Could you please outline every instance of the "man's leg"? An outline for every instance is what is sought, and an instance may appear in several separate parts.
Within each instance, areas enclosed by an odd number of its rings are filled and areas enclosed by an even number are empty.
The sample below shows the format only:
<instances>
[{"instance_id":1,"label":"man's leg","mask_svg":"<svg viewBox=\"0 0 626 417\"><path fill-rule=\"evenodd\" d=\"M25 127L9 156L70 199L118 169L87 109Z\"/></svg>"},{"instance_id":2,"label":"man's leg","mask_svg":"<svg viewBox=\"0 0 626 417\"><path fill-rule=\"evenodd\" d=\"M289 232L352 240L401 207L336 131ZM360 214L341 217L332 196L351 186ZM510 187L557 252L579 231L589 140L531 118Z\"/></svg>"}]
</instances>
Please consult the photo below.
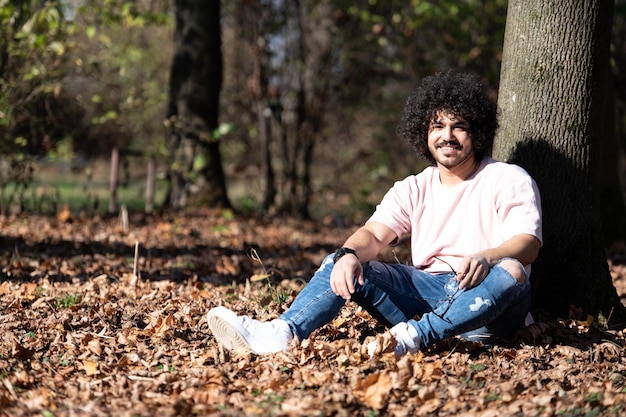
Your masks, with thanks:
<instances>
[{"instance_id":1,"label":"man's leg","mask_svg":"<svg viewBox=\"0 0 626 417\"><path fill-rule=\"evenodd\" d=\"M419 270L414 267L400 264L388 264L374 261L363 264L364 285L355 284L355 292L351 299L366 310L376 319L388 327L393 327L425 312L430 311L438 300L446 294L442 286L453 274L433 275ZM333 265L331 257L327 257L312 279L300 293L287 312L279 318L286 321L294 333L302 340L308 337L313 331L334 319L345 303L343 299L335 295L330 288L330 275ZM408 334L415 334L411 328L405 336L401 329L396 329L394 336L405 339L409 348L416 345L408 340Z\"/></svg>"},{"instance_id":2,"label":"man's leg","mask_svg":"<svg viewBox=\"0 0 626 417\"><path fill-rule=\"evenodd\" d=\"M238 315L222 306L212 309L207 316L209 327L218 341L232 350L245 350L257 353L268 353L286 350L294 334L301 340L307 339L313 331L333 320L345 303L344 299L334 294L330 287L330 276L333 265L332 254L326 257L312 278L298 295L288 310L279 319L268 322L262 322ZM390 327L399 323L404 323L418 313L431 310L430 304L420 297L417 288L438 292L430 298L433 304L439 297L439 292L443 294L443 284L431 275L412 267L398 264L389 265L378 262L371 262L364 265L365 286L357 285L353 299L377 319Z\"/></svg>"},{"instance_id":3,"label":"man's leg","mask_svg":"<svg viewBox=\"0 0 626 417\"><path fill-rule=\"evenodd\" d=\"M418 351L422 344L420 336L415 327L409 324L414 317L432 311L440 300L446 297L445 284L454 278L454 273L434 274L427 273L412 266L400 264L389 264L373 261L364 265L364 271L365 285L358 287L352 299L366 310L376 319L390 328L390 332L395 338L397 342L395 352L397 356Z\"/></svg>"},{"instance_id":4,"label":"man's leg","mask_svg":"<svg viewBox=\"0 0 626 417\"><path fill-rule=\"evenodd\" d=\"M379 321L388 327L392 327L399 323L413 319L416 315L420 315L432 310L439 299L445 297L444 284L454 274L446 274L434 275L420 270L412 266L400 264L390 264L374 261L363 265L363 273L365 281L365 285L357 287L352 299Z\"/></svg>"},{"instance_id":5,"label":"man's leg","mask_svg":"<svg viewBox=\"0 0 626 417\"><path fill-rule=\"evenodd\" d=\"M454 275L450 274L432 275L409 266L398 264L386 264L373 261L364 265L365 286L358 285L352 299L385 325L392 327L391 333L400 341L404 340L407 346L427 346L439 340L480 328L496 321L511 305L522 305L514 311L524 310L521 323L528 309L523 301L530 298L530 286L526 279L523 284L518 283L509 270L495 266L480 285L467 291L458 291L447 306L444 284ZM312 279L298 295L287 312L274 322L263 323L217 309L214 315L208 314L209 324L216 337L226 345L243 347L258 353L286 350L293 335L304 341L313 331L334 319L345 303L344 299L335 295L330 288L330 274L333 268L332 255L328 255ZM280 343L266 347L264 341L273 338L276 334L280 335ZM519 324L502 319L506 329L516 329ZM216 323L224 327L224 331L216 332ZM420 321L412 320L416 315L421 315ZM289 337L282 337L290 330Z\"/></svg>"},{"instance_id":6,"label":"man's leg","mask_svg":"<svg viewBox=\"0 0 626 417\"><path fill-rule=\"evenodd\" d=\"M504 338L508 337L522 325L530 305L530 284L523 272L523 267L516 261L507 259L492 268L482 283L475 287L467 290L460 290L448 301L442 303L431 312L426 313L418 320L409 320L409 324L415 327L419 335L422 346L427 346L445 338L457 335L470 336L476 340L492 340L496 337ZM482 339L476 336L482 334Z\"/></svg>"},{"instance_id":7,"label":"man's leg","mask_svg":"<svg viewBox=\"0 0 626 417\"><path fill-rule=\"evenodd\" d=\"M333 259L333 254L329 254L323 261L321 265L311 279L297 296L287 311L281 315L279 319L288 323L293 333L300 340L306 339L315 330L328 323L336 317L340 310L345 304L345 300L333 293L330 284L330 274L334 266Z\"/></svg>"},{"instance_id":8,"label":"man's leg","mask_svg":"<svg viewBox=\"0 0 626 417\"><path fill-rule=\"evenodd\" d=\"M324 259L320 267L309 282L298 295L288 310L278 319L267 322L263 322L244 316L240 316L224 307L217 307L209 311L207 315L207 322L215 338L230 350L239 351L249 351L259 354L272 353L287 350L295 334L301 341L306 338L315 330L333 319L345 303L344 299L335 295L330 288L330 274L333 267L332 254Z\"/></svg>"}]
</instances>

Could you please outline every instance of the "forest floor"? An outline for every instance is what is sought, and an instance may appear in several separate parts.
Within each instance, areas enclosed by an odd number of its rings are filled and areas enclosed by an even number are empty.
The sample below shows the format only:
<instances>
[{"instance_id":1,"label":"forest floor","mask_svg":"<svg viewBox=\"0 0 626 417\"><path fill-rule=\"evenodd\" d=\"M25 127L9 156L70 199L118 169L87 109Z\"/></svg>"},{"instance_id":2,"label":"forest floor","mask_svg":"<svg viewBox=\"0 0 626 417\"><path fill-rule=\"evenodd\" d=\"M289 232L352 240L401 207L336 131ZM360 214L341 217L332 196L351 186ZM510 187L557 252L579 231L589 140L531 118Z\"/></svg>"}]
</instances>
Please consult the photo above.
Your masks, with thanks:
<instances>
[{"instance_id":1,"label":"forest floor","mask_svg":"<svg viewBox=\"0 0 626 417\"><path fill-rule=\"evenodd\" d=\"M285 310L324 257L338 246L352 229L338 226L331 221L307 222L285 219L240 218L227 212L207 211L147 217L133 214L126 223L117 218L52 218L32 216L0 218L2 267L0 286L0 416L163 416L186 415L236 416L571 416L622 415L626 410L626 353L624 327L609 330L589 318L538 321L522 331L512 346L486 347L454 339L397 360L393 355L389 335L365 313L350 303L334 321L284 353L265 356L231 354L216 344L206 325L205 312L219 304L260 319L273 319ZM615 285L622 297L626 296L626 267L610 262ZM382 257L407 261L409 251L403 243ZM383 349L370 358L365 345L375 337Z\"/></svg>"}]
</instances>

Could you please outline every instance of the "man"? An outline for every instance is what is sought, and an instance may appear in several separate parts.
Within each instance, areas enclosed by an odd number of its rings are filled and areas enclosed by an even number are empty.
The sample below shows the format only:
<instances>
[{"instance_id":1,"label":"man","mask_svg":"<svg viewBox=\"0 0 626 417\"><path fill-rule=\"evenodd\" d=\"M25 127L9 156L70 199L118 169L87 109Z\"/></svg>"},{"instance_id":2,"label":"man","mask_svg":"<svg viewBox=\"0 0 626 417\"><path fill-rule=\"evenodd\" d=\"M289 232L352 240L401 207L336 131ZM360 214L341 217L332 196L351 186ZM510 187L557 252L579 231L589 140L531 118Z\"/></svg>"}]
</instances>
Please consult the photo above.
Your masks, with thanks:
<instances>
[{"instance_id":1,"label":"man","mask_svg":"<svg viewBox=\"0 0 626 417\"><path fill-rule=\"evenodd\" d=\"M540 196L534 181L521 167L496 161L486 156L490 152L498 125L496 105L474 76L448 71L426 78L407 100L398 132L412 145L418 155L430 161L432 166L393 185L367 222L347 239L341 248L324 259L319 269L283 315L271 322L261 322L235 313L223 307L213 308L207 315L208 324L216 339L228 348L262 354L287 350L293 338L305 339L316 329L330 322L348 300L354 301L387 326L397 342L395 352L398 356L419 350L445 338L457 335L470 339L489 342L508 339L522 326L530 306L530 265L536 258L542 242ZM413 266L382 263L374 260L382 249L410 233Z\"/></svg>"}]
</instances>

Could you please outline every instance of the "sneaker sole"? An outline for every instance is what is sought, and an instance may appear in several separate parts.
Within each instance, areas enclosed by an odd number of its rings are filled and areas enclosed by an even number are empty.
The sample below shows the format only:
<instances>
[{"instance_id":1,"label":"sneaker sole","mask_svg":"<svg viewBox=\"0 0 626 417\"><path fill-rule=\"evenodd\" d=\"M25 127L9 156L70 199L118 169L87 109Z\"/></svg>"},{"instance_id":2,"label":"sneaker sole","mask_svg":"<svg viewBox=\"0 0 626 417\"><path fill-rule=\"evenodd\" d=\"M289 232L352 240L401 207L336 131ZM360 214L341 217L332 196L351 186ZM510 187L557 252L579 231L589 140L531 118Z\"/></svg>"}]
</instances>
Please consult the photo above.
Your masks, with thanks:
<instances>
[{"instance_id":1,"label":"sneaker sole","mask_svg":"<svg viewBox=\"0 0 626 417\"><path fill-rule=\"evenodd\" d=\"M227 320L219 316L209 313L207 316L208 325L216 340L230 350L239 353L255 353L243 337L239 333L235 327L230 324Z\"/></svg>"}]
</instances>

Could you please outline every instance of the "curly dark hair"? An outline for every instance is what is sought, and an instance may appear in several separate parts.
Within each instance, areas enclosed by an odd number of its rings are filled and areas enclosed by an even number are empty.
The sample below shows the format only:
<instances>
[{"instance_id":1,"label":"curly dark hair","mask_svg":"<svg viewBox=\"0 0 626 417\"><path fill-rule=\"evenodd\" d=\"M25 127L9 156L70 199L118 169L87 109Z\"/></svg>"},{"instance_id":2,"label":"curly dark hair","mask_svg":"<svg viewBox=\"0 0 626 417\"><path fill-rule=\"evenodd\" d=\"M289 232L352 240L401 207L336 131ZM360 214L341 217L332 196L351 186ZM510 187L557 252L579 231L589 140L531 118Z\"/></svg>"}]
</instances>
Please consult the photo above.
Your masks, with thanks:
<instances>
[{"instance_id":1,"label":"curly dark hair","mask_svg":"<svg viewBox=\"0 0 626 417\"><path fill-rule=\"evenodd\" d=\"M397 130L399 135L406 139L419 157L427 160L434 165L435 161L428 148L428 141L429 126L439 112L444 111L467 122L475 156L480 161L491 152L496 131L498 127L496 103L487 93L479 79L474 75L449 70L424 78L420 86L411 93L406 102L402 118Z\"/></svg>"}]
</instances>

